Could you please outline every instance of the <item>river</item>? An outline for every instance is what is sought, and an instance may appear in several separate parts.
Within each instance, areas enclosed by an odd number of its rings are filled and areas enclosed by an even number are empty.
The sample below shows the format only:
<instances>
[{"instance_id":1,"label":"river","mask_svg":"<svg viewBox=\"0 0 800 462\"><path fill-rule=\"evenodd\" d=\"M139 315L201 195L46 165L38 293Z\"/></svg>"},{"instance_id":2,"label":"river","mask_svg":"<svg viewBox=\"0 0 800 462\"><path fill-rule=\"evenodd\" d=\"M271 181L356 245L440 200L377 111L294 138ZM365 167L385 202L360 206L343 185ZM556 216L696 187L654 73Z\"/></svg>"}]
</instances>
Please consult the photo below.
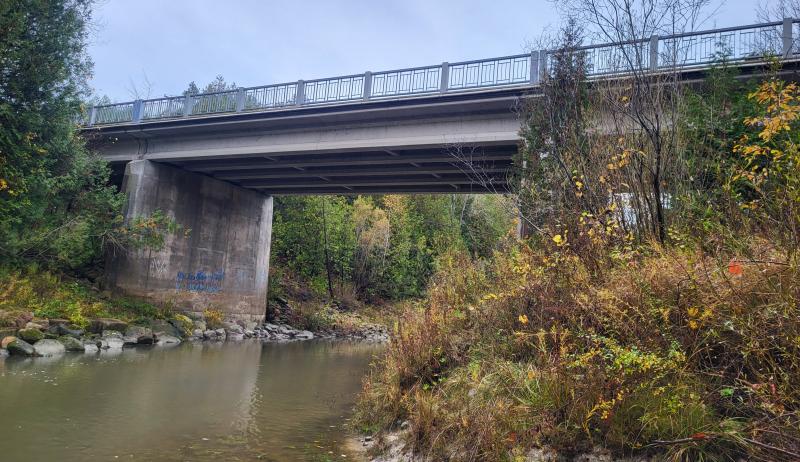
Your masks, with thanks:
<instances>
[{"instance_id":1,"label":"river","mask_svg":"<svg viewBox=\"0 0 800 462\"><path fill-rule=\"evenodd\" d=\"M105 351L98 355L70 354L58 357L26 359L0 358L0 460L5 462L30 461L112 461L125 460L156 461L311 461L354 460L354 454L347 453L343 441L347 433L345 426L366 369L383 347L364 343L314 341L280 344L245 341L221 343L187 343L171 348L133 348L115 352Z\"/></svg>"}]
</instances>

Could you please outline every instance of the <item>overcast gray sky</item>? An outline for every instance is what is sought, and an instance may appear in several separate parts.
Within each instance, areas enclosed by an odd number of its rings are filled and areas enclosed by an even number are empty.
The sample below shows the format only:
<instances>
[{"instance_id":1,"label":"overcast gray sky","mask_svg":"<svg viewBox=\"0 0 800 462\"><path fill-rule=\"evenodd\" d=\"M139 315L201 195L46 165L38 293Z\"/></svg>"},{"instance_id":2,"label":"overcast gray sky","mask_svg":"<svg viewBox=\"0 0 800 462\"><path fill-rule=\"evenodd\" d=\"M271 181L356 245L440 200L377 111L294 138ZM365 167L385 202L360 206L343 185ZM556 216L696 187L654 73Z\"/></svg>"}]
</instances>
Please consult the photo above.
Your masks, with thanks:
<instances>
[{"instance_id":1,"label":"overcast gray sky","mask_svg":"<svg viewBox=\"0 0 800 462\"><path fill-rule=\"evenodd\" d=\"M132 100L134 87L143 98L180 94L191 80L202 87L220 73L240 87L440 63L520 53L545 30L557 30L560 14L548 0L253 0L101 0L95 10L96 27L89 50L95 64L92 85L98 95L106 95L117 101ZM755 22L755 0L726 0L706 27L738 25Z\"/></svg>"}]
</instances>

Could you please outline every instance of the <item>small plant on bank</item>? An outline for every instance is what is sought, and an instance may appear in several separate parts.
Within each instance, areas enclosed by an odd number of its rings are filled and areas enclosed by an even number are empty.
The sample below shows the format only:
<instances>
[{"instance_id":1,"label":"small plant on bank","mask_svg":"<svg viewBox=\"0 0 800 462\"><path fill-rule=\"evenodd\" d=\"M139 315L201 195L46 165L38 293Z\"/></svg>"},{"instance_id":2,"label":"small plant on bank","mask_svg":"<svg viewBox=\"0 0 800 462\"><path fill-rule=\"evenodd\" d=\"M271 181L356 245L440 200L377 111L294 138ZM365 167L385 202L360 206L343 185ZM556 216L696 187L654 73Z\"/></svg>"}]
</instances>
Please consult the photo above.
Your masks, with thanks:
<instances>
[{"instance_id":1,"label":"small plant on bank","mask_svg":"<svg viewBox=\"0 0 800 462\"><path fill-rule=\"evenodd\" d=\"M224 316L223 312L217 309L209 308L204 310L203 314L206 324L209 329L218 329L223 327Z\"/></svg>"}]
</instances>

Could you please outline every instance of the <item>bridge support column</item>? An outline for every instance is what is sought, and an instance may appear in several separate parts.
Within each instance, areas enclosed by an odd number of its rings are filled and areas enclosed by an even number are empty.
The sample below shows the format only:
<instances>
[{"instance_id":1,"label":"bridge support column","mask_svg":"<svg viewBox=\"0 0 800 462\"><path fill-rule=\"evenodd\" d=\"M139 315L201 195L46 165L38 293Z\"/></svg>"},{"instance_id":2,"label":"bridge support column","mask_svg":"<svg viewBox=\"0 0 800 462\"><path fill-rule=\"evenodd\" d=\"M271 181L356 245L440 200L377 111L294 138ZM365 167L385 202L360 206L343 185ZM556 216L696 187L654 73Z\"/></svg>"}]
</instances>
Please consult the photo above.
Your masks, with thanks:
<instances>
[{"instance_id":1,"label":"bridge support column","mask_svg":"<svg viewBox=\"0 0 800 462\"><path fill-rule=\"evenodd\" d=\"M273 207L273 198L213 178L145 160L128 162L122 187L128 198L124 219L129 222L137 217L148 217L158 209L189 231L167 235L161 250L145 249L109 254L107 273L112 290L159 303L172 303L179 310L198 313L210 308L222 311L228 317L261 322L265 315Z\"/></svg>"}]
</instances>

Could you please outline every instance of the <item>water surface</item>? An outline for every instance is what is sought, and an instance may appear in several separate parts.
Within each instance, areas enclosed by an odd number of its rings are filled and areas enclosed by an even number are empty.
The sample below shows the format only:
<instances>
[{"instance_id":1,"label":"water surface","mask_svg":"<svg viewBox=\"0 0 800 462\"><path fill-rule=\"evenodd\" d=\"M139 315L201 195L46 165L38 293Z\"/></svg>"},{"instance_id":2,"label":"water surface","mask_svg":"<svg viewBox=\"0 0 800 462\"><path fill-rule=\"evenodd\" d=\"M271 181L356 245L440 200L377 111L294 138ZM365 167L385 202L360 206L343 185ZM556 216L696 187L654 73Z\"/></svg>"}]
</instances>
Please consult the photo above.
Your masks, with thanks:
<instances>
[{"instance_id":1,"label":"water surface","mask_svg":"<svg viewBox=\"0 0 800 462\"><path fill-rule=\"evenodd\" d=\"M263 344L257 340L244 342L185 344L171 348L138 348L97 355L69 354L56 358L0 359L0 460L5 462L28 461L95 461L134 460L151 461L264 460L268 461L353 460L353 455L342 450L346 422L367 367L382 347L369 344L319 341L285 344Z\"/></svg>"}]
</instances>

